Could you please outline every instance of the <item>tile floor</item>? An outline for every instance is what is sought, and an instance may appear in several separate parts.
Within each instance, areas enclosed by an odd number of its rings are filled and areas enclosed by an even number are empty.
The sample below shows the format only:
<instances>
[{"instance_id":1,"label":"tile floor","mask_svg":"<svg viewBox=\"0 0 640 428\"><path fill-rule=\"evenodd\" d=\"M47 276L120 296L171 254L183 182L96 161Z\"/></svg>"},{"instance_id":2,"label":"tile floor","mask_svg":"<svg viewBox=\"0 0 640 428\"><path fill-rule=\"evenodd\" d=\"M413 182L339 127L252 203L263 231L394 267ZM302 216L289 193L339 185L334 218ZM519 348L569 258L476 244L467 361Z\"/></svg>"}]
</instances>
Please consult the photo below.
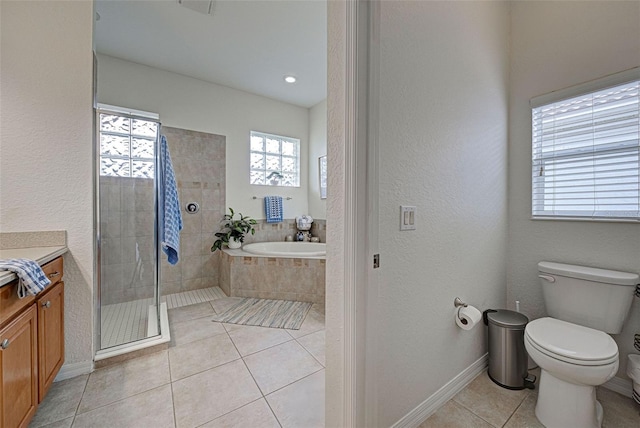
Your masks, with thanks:
<instances>
[{"instance_id":1,"label":"tile floor","mask_svg":"<svg viewBox=\"0 0 640 428\"><path fill-rule=\"evenodd\" d=\"M485 371L475 379L463 390L419 426L419 428L493 428L497 427L514 428L545 428L535 417L535 407L538 389L513 391L500 387L491 381ZM631 399L601 387L597 389L597 397L603 406L604 412L603 428L640 428L640 407ZM530 371L539 378L539 369Z\"/></svg>"},{"instance_id":2,"label":"tile floor","mask_svg":"<svg viewBox=\"0 0 640 428\"><path fill-rule=\"evenodd\" d=\"M223 311L235 302L235 298L225 298L169 310L172 341L169 349L102 368L90 374L55 383L31 422L30 427L110 427L160 428L165 427L324 427L324 310L319 304L312 307L299 331L217 323L211 320L212 316Z\"/></svg>"},{"instance_id":3,"label":"tile floor","mask_svg":"<svg viewBox=\"0 0 640 428\"><path fill-rule=\"evenodd\" d=\"M226 298L169 310L172 342L169 349L96 370L91 374L55 383L31 423L30 427L66 428L71 427L123 428L202 427L280 427L311 428L324 426L324 309L318 305L313 306L300 330L272 329L211 322L211 317L235 303L234 298ZM542 427L534 413L537 390L512 391L496 386L484 372L423 423L420 428L520 427L535 428ZM640 408L631 399L600 387L597 393L605 411L604 428L640 428Z\"/></svg>"}]
</instances>

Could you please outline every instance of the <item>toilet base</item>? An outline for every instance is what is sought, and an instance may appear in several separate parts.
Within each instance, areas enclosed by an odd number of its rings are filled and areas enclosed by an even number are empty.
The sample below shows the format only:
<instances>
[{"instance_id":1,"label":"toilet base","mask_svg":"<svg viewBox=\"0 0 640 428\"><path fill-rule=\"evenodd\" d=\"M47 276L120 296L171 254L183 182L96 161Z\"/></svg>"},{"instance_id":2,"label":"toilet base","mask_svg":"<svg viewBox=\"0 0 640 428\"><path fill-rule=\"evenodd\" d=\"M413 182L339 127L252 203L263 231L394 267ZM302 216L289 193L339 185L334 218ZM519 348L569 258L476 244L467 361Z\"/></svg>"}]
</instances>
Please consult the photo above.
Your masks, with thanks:
<instances>
[{"instance_id":1,"label":"toilet base","mask_svg":"<svg viewBox=\"0 0 640 428\"><path fill-rule=\"evenodd\" d=\"M568 427L579 428L600 428L603 420L603 408L596 399L596 390L594 386L582 385L577 385L557 378L542 368L539 387L539 393L535 410L536 417L546 428L564 428Z\"/></svg>"}]
</instances>

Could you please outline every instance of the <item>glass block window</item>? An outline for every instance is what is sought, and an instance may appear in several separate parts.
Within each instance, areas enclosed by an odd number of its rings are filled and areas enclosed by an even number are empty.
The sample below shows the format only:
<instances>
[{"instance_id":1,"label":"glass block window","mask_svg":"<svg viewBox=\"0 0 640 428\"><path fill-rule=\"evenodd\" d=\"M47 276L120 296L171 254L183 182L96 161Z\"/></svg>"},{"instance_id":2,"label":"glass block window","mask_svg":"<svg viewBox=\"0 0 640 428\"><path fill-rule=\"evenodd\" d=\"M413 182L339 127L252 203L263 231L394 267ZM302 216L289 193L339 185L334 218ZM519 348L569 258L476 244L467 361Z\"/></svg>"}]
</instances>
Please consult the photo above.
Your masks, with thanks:
<instances>
[{"instance_id":1,"label":"glass block window","mask_svg":"<svg viewBox=\"0 0 640 428\"><path fill-rule=\"evenodd\" d=\"M100 164L100 175L104 176L123 177L146 178L153 179L155 174L155 143L157 138L159 123L154 120L149 120L121 113L104 110L98 110L99 130Z\"/></svg>"},{"instance_id":2,"label":"glass block window","mask_svg":"<svg viewBox=\"0 0 640 428\"><path fill-rule=\"evenodd\" d=\"M296 187L300 187L300 169L299 164L300 140L295 138L280 136L253 131L250 132L250 184L257 185L263 185Z\"/></svg>"},{"instance_id":3,"label":"glass block window","mask_svg":"<svg viewBox=\"0 0 640 428\"><path fill-rule=\"evenodd\" d=\"M568 89L532 100L532 218L546 218L615 219L640 220L640 68L630 73L623 73Z\"/></svg>"}]
</instances>

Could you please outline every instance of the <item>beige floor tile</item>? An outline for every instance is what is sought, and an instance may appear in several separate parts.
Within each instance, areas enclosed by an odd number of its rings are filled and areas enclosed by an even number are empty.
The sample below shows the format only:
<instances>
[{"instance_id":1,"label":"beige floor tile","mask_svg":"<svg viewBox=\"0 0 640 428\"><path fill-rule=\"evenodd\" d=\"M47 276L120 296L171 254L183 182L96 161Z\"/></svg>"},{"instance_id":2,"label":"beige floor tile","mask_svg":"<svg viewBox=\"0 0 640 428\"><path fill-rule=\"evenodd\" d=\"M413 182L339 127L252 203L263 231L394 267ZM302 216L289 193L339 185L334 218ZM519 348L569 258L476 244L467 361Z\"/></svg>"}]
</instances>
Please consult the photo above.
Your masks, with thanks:
<instances>
[{"instance_id":1,"label":"beige floor tile","mask_svg":"<svg viewBox=\"0 0 640 428\"><path fill-rule=\"evenodd\" d=\"M307 376L323 368L302 346L295 341L290 341L251 355L243 358L261 390L265 395Z\"/></svg>"},{"instance_id":2,"label":"beige floor tile","mask_svg":"<svg viewBox=\"0 0 640 428\"><path fill-rule=\"evenodd\" d=\"M504 427L507 428L545 428L538 420L535 415L535 408L537 400L537 394L530 393L525 399L508 421Z\"/></svg>"},{"instance_id":3,"label":"beige floor tile","mask_svg":"<svg viewBox=\"0 0 640 428\"><path fill-rule=\"evenodd\" d=\"M53 383L44 400L39 406L37 411L29 426L32 428L39 427L74 416L85 389L89 375L76 376L77 377L58 382Z\"/></svg>"},{"instance_id":4,"label":"beige floor tile","mask_svg":"<svg viewBox=\"0 0 640 428\"><path fill-rule=\"evenodd\" d=\"M309 311L300 329L298 330L287 330L294 338L298 338L323 329L325 328L325 317L323 312L322 312L314 305Z\"/></svg>"},{"instance_id":5,"label":"beige floor tile","mask_svg":"<svg viewBox=\"0 0 640 428\"><path fill-rule=\"evenodd\" d=\"M600 386L597 390L597 398L603 406L604 415L603 428L636 428L640 427L640 405L636 404L632 398L626 397Z\"/></svg>"},{"instance_id":6,"label":"beige floor tile","mask_svg":"<svg viewBox=\"0 0 640 428\"><path fill-rule=\"evenodd\" d=\"M177 427L181 428L188 427L196 427L243 406L261 397L260 392L242 360L238 360L177 381L172 384Z\"/></svg>"},{"instance_id":7,"label":"beige floor tile","mask_svg":"<svg viewBox=\"0 0 640 428\"><path fill-rule=\"evenodd\" d=\"M183 345L184 344L221 334L226 333L226 331L222 325L222 324L212 321L212 316L206 316L206 317L170 324L171 338L171 346Z\"/></svg>"},{"instance_id":8,"label":"beige floor tile","mask_svg":"<svg viewBox=\"0 0 640 428\"><path fill-rule=\"evenodd\" d=\"M283 428L296 428L300 427L311 428L317 427L321 428L325 427L325 370L321 370L265 397Z\"/></svg>"},{"instance_id":9,"label":"beige floor tile","mask_svg":"<svg viewBox=\"0 0 640 428\"><path fill-rule=\"evenodd\" d=\"M158 388L141 393L77 416L73 424L73 428L83 428L94 427L98 428L111 427L135 427L174 428L174 421L171 386L165 385Z\"/></svg>"},{"instance_id":10,"label":"beige floor tile","mask_svg":"<svg viewBox=\"0 0 640 428\"><path fill-rule=\"evenodd\" d=\"M94 371L90 376L77 413L83 413L98 407L103 406L136 394L153 389L170 382L170 377L168 357L168 350L126 361L122 363Z\"/></svg>"},{"instance_id":11,"label":"beige floor tile","mask_svg":"<svg viewBox=\"0 0 640 428\"><path fill-rule=\"evenodd\" d=\"M245 356L288 341L292 341L292 337L284 329L248 326L239 326L232 329L228 333L241 355Z\"/></svg>"},{"instance_id":12,"label":"beige floor tile","mask_svg":"<svg viewBox=\"0 0 640 428\"><path fill-rule=\"evenodd\" d=\"M491 425L462 406L452 400L450 400L424 422L419 425L419 428L492 428L492 425Z\"/></svg>"},{"instance_id":13,"label":"beige floor tile","mask_svg":"<svg viewBox=\"0 0 640 428\"><path fill-rule=\"evenodd\" d=\"M516 409L529 394L529 390L510 390L501 387L490 380L486 372L484 372L475 379L462 391L452 399L493 425L499 427L503 426Z\"/></svg>"},{"instance_id":14,"label":"beige floor tile","mask_svg":"<svg viewBox=\"0 0 640 428\"><path fill-rule=\"evenodd\" d=\"M326 366L325 359L325 332L326 331L322 330L299 338L296 340L308 351L324 366Z\"/></svg>"},{"instance_id":15,"label":"beige floor tile","mask_svg":"<svg viewBox=\"0 0 640 428\"><path fill-rule=\"evenodd\" d=\"M41 427L39 428L70 428L72 425L74 418L75 417L71 417L66 419L65 419L48 424ZM30 428L33 426L29 425Z\"/></svg>"},{"instance_id":16,"label":"beige floor tile","mask_svg":"<svg viewBox=\"0 0 640 428\"><path fill-rule=\"evenodd\" d=\"M185 306L168 310L168 314L170 323L176 323L190 320L207 316L211 316L216 315L209 301L201 303Z\"/></svg>"},{"instance_id":17,"label":"beige floor tile","mask_svg":"<svg viewBox=\"0 0 640 428\"><path fill-rule=\"evenodd\" d=\"M280 428L279 424L265 400L262 398L247 405L220 417L208 423L201 426L200 428L237 428L241 427L262 428Z\"/></svg>"},{"instance_id":18,"label":"beige floor tile","mask_svg":"<svg viewBox=\"0 0 640 428\"><path fill-rule=\"evenodd\" d=\"M240 358L238 352L227 334L221 334L212 337L192 342L169 349L169 358L171 377L173 381L210 369Z\"/></svg>"}]
</instances>

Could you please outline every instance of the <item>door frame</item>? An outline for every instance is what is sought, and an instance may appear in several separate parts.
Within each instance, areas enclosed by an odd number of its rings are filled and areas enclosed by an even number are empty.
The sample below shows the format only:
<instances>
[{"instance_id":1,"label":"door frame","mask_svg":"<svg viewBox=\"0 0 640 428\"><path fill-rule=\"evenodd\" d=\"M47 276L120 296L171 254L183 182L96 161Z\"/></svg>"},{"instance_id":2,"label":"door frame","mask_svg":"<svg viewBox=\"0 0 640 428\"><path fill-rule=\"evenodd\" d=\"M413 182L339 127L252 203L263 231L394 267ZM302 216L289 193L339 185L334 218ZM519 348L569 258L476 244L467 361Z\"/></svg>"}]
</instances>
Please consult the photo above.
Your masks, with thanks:
<instances>
[{"instance_id":1,"label":"door frame","mask_svg":"<svg viewBox=\"0 0 640 428\"><path fill-rule=\"evenodd\" d=\"M376 19L379 2L365 0L328 1L328 162L329 192L327 201L328 243L327 259L326 326L327 359L326 380L326 426L356 427L377 425L377 405L375 321L377 288L377 275L373 268L372 258L378 247L377 236L377 144L375 128L377 110L377 64Z\"/></svg>"}]
</instances>

